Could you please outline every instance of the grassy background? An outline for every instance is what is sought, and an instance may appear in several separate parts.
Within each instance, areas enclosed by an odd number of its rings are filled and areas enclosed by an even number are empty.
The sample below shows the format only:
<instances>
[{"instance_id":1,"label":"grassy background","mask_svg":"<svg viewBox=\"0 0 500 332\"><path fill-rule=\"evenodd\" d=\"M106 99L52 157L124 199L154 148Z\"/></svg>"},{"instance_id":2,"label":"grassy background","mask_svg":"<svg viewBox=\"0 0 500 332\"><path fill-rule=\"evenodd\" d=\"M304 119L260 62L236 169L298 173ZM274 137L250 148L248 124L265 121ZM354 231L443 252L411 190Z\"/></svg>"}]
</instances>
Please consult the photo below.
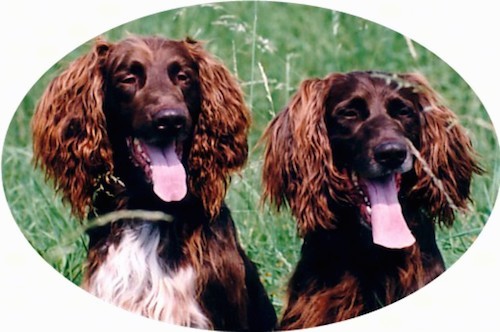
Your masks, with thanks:
<instances>
[{"instance_id":1,"label":"grassy background","mask_svg":"<svg viewBox=\"0 0 500 332\"><path fill-rule=\"evenodd\" d=\"M284 106L303 78L315 76L323 77L330 72L370 69L401 72L418 71L425 75L459 117L462 124L467 128L488 174L474 179L472 190L475 203L471 207L471 213L459 217L453 228L438 230L438 242L448 267L461 256L478 236L492 209L499 182L499 156L497 143L491 122L480 102L465 82L445 63L430 52L400 35L383 27L342 13L307 6L278 3L249 1L191 7L158 14L126 24L104 34L110 40L122 39L127 33L161 35L172 38L182 38L188 35L207 42L207 48L221 59L241 81L253 113L253 125L250 135L250 144L253 149L267 123ZM86 236L74 237L76 221L70 216L68 207L63 205L39 172L33 170L29 122L36 102L49 81L71 60L88 50L88 45L83 45L53 66L27 94L11 122L3 150L2 165L4 188L13 214L25 236L42 257L77 285L81 280L86 240ZM287 212L277 216L266 207L259 208L260 190L261 150L252 149L247 166L241 177L234 178L227 200L237 224L242 242L250 256L259 266L263 280L277 310L281 310L286 282L298 258L300 240L296 234L295 225Z\"/></svg>"}]
</instances>

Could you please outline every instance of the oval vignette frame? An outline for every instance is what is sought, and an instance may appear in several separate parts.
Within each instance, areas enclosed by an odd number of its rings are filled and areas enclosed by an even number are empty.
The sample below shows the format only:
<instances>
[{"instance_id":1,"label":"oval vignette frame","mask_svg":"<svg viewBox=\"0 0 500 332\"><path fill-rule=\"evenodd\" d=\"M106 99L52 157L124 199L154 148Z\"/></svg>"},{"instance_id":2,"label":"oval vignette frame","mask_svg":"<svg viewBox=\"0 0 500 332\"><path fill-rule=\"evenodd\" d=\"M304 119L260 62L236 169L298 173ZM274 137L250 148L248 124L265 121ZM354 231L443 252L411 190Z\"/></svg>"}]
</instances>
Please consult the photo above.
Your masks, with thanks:
<instances>
[{"instance_id":1,"label":"oval vignette frame","mask_svg":"<svg viewBox=\"0 0 500 332\"><path fill-rule=\"evenodd\" d=\"M448 273L450 272L449 270L446 274L445 272L446 279L448 279L448 274L457 274L462 272L463 268L458 269L460 268L457 266L453 265L452 268L452 273ZM368 315L362 319L363 321L367 322L367 327L372 318L370 317L374 317L375 320L376 318L375 317L380 316L382 316L382 314L380 315L370 315L372 314ZM397 305L398 307L402 306L406 306L408 301L400 301L401 303L398 303ZM47 278L53 278L51 272L46 273L48 274ZM435 288L434 285L432 285L433 291L436 291L436 289L434 289L440 285L438 285L437 284ZM353 325L358 323L353 322L358 320L359 319L354 319L352 323ZM53 314L52 312L48 311L47 314L49 316ZM354 10L351 10L351 11L354 15L356 12L355 8ZM45 268L46 267L41 266L40 267L43 272ZM67 288L66 287L65 283L62 283L62 287L65 288ZM25 246L25 244L24 242L20 242L22 243L18 245ZM92 36L86 35L85 34L85 38L87 38L87 39ZM17 268L17 264L13 264L14 269ZM380 312L385 311L387 310L378 310L377 313ZM344 325L346 327L351 323L347 323L349 324L341 324ZM396 310L396 305L390 307L395 307L392 309ZM340 10L340 8L332 8L336 10ZM421 292L423 291L421 290L414 295L416 295ZM445 282L443 281L442 283L440 279L439 283L442 284ZM9 121L13 117L8 117ZM480 238L483 238L483 234L481 234ZM429 285L424 288L432 287ZM24 252L26 250L21 250L21 252ZM455 287L459 287L458 283ZM417 296L412 296L412 298L415 298ZM441 279L445 279L443 277L439 278ZM103 19L104 20L106 16L104 16ZM47 68L45 68L41 70L45 70ZM488 228L490 228L488 222ZM18 230L12 230L15 232ZM469 262L472 259L468 259ZM49 282L49 284L52 284L52 282ZM167 9L162 9L162 11L165 10ZM77 293L73 294L76 296ZM74 301L77 302L78 302L78 300ZM25 253L28 254L29 256L29 253ZM463 258L459 259L462 260ZM41 273L45 274L44 272ZM402 302L406 302L404 303L403 304ZM466 251L469 252L469 251L470 250ZM38 257L35 258L38 259ZM441 286L445 286L443 285L441 285ZM78 37L81 38L83 37ZM451 275L450 278L451 280Z\"/></svg>"}]
</instances>

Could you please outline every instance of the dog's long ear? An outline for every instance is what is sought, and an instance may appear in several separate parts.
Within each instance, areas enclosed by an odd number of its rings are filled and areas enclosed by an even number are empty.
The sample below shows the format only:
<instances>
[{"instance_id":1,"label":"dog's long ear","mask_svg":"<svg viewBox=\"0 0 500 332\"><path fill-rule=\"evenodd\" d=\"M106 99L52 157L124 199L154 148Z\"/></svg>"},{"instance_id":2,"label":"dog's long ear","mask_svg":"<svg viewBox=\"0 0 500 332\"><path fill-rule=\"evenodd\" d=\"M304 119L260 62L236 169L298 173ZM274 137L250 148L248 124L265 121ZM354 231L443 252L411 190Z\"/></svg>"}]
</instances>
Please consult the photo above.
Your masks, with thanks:
<instances>
[{"instance_id":1,"label":"dog's long ear","mask_svg":"<svg viewBox=\"0 0 500 332\"><path fill-rule=\"evenodd\" d=\"M470 184L473 173L481 174L483 171L477 161L477 157L470 140L455 114L448 108L442 104L438 95L430 86L426 79L419 74L411 73L402 76L404 81L410 83L410 87L416 95L421 110L420 115L421 126L420 137L420 156L415 163L415 170L418 180L411 193L412 200L424 199L424 206L428 206L429 212L437 221L446 225L452 225L455 215L455 210L466 210L470 194Z\"/></svg>"},{"instance_id":2,"label":"dog's long ear","mask_svg":"<svg viewBox=\"0 0 500 332\"><path fill-rule=\"evenodd\" d=\"M43 94L36 108L32 121L34 160L35 165L40 166L45 173L46 177L52 179L57 190L62 192L64 200L70 203L74 214L81 218L85 218L88 210L92 205L92 198L97 175L113 170L110 145L107 138L105 121L103 111L103 79L100 65L108 53L110 45L102 39L96 41L91 51L72 62L67 69L53 79Z\"/></svg>"},{"instance_id":3,"label":"dog's long ear","mask_svg":"<svg viewBox=\"0 0 500 332\"><path fill-rule=\"evenodd\" d=\"M216 218L224 199L231 174L241 169L247 159L248 150L247 137L250 124L250 113L245 103L242 91L236 80L224 65L212 57L198 42L189 39L184 42L192 56L198 64L202 98L201 111L195 129L194 138L189 158L189 184L191 192L198 194L210 218Z\"/></svg>"},{"instance_id":4,"label":"dog's long ear","mask_svg":"<svg viewBox=\"0 0 500 332\"><path fill-rule=\"evenodd\" d=\"M335 189L342 180L338 170L333 166L333 158L324 118L325 114L325 100L330 87L327 79L310 79L302 82L297 93L293 96L287 107L273 119L265 131L262 138L266 145L265 150L263 170L263 201L267 200L279 210L283 205L288 204L297 222L299 233L303 235L308 232L320 228L331 229L334 225L334 215L331 211L330 204L336 200Z\"/></svg>"}]
</instances>

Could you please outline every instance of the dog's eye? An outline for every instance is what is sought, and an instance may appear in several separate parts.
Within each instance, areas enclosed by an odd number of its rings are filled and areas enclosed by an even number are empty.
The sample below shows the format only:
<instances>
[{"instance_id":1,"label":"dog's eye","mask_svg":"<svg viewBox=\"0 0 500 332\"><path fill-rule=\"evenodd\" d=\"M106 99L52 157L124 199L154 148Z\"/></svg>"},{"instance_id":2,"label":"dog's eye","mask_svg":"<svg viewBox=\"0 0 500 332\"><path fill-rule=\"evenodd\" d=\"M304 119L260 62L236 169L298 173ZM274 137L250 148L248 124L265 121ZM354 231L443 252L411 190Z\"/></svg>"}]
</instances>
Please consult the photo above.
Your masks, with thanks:
<instances>
[{"instance_id":1,"label":"dog's eye","mask_svg":"<svg viewBox=\"0 0 500 332\"><path fill-rule=\"evenodd\" d=\"M125 76L119 80L119 84L120 83L128 85L136 84L137 80L136 76L132 75L127 75Z\"/></svg>"},{"instance_id":2,"label":"dog's eye","mask_svg":"<svg viewBox=\"0 0 500 332\"><path fill-rule=\"evenodd\" d=\"M189 80L189 76L185 73L183 72L179 72L176 77L177 81L180 82L185 82Z\"/></svg>"},{"instance_id":3,"label":"dog's eye","mask_svg":"<svg viewBox=\"0 0 500 332\"><path fill-rule=\"evenodd\" d=\"M189 84L191 79L190 70L188 69L184 66L177 62L175 62L168 66L167 71L171 81L175 84L187 85Z\"/></svg>"},{"instance_id":4,"label":"dog's eye","mask_svg":"<svg viewBox=\"0 0 500 332\"><path fill-rule=\"evenodd\" d=\"M337 113L337 115L346 119L353 120L359 117L359 113L356 109L350 108L343 108L345 109L340 109Z\"/></svg>"},{"instance_id":5,"label":"dog's eye","mask_svg":"<svg viewBox=\"0 0 500 332\"><path fill-rule=\"evenodd\" d=\"M397 115L402 116L407 116L412 114L412 109L408 107L405 107L398 109L396 112Z\"/></svg>"},{"instance_id":6,"label":"dog's eye","mask_svg":"<svg viewBox=\"0 0 500 332\"><path fill-rule=\"evenodd\" d=\"M400 100L396 99L397 100L392 100L388 105L388 112L390 116L395 118L398 117L406 117L410 116L414 113L413 109L409 106L408 106Z\"/></svg>"},{"instance_id":7,"label":"dog's eye","mask_svg":"<svg viewBox=\"0 0 500 332\"><path fill-rule=\"evenodd\" d=\"M400 107L389 109L389 115L394 118L404 118L411 117L413 114L413 109L409 107L403 106L404 107Z\"/></svg>"}]
</instances>

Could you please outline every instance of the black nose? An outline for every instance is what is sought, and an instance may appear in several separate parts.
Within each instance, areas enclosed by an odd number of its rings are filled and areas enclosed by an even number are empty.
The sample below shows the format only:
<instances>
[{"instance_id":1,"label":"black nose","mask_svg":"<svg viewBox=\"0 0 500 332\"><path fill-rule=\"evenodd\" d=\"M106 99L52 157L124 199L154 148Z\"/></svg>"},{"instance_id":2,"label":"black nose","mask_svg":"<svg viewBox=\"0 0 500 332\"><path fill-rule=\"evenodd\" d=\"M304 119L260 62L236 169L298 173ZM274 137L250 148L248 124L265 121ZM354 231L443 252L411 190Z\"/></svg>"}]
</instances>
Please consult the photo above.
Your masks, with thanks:
<instances>
[{"instance_id":1,"label":"black nose","mask_svg":"<svg viewBox=\"0 0 500 332\"><path fill-rule=\"evenodd\" d=\"M406 144L399 142L387 142L377 145L374 149L374 156L376 161L383 166L391 169L395 169L403 164L406 158L408 153Z\"/></svg>"},{"instance_id":2,"label":"black nose","mask_svg":"<svg viewBox=\"0 0 500 332\"><path fill-rule=\"evenodd\" d=\"M171 135L175 135L185 129L187 124L187 116L184 111L172 109L168 109L159 111L153 118L153 127L157 130Z\"/></svg>"}]
</instances>

